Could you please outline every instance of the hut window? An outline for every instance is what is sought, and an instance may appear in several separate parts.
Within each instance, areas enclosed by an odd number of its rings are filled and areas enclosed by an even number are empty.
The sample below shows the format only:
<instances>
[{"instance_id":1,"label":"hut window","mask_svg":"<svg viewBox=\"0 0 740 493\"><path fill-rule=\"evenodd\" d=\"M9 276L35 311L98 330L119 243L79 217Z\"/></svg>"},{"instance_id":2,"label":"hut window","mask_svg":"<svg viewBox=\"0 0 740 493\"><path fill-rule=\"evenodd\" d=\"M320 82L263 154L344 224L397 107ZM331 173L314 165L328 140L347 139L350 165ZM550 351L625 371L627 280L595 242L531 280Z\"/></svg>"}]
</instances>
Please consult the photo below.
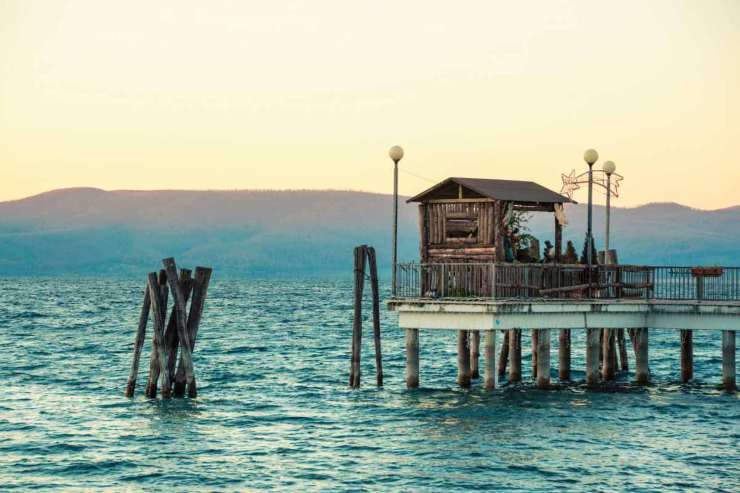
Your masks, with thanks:
<instances>
[{"instance_id":1,"label":"hut window","mask_svg":"<svg viewBox=\"0 0 740 493\"><path fill-rule=\"evenodd\" d=\"M478 239L478 216L467 213L449 213L446 215L445 230L447 240L458 240L474 242Z\"/></svg>"}]
</instances>

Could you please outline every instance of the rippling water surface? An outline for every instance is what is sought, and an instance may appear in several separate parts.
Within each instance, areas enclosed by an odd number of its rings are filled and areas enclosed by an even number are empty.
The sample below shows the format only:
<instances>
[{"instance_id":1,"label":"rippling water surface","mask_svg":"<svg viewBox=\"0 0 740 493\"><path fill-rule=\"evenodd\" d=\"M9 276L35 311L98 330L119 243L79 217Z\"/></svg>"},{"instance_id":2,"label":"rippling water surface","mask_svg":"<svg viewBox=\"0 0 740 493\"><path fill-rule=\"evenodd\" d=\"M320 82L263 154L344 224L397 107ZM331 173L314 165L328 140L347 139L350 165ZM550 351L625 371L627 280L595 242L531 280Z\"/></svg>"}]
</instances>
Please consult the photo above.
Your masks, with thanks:
<instances>
[{"instance_id":1,"label":"rippling water surface","mask_svg":"<svg viewBox=\"0 0 740 493\"><path fill-rule=\"evenodd\" d=\"M651 332L651 368L655 385L642 389L628 386L632 375L622 375L620 388L589 392L577 384L555 391L539 391L526 384L485 393L478 384L468 392L455 388L455 335L451 332L421 332L421 391L406 391L403 382L403 333L396 328L394 314L383 312L383 343L386 387L375 389L371 336L363 341L363 388L358 391L347 390L352 311L351 283L343 281L311 280L299 281L213 280L195 355L200 394L197 399L149 400L142 396L143 372L134 399L123 398L143 285L133 280L10 279L0 281L0 389L0 489L101 490L243 491L248 490L412 491L466 491L481 489L597 491L632 490L740 490L740 397L717 389L721 376L720 334L695 332L695 385L678 385L678 333L669 331ZM574 378L583 379L583 336L578 332L573 339ZM523 335L525 380L530 380L529 337ZM148 366L148 344L142 359L142 370ZM556 361L557 337L553 337L553 365Z\"/></svg>"}]
</instances>

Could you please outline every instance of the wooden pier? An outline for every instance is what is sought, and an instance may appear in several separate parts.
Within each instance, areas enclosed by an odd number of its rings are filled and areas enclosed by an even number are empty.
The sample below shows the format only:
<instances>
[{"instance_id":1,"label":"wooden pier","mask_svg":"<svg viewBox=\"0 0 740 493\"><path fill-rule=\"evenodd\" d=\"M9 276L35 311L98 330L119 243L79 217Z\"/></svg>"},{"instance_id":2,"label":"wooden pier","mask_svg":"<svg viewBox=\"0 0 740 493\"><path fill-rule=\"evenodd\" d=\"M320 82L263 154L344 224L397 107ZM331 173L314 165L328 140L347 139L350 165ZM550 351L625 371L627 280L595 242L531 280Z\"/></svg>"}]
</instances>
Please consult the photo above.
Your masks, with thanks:
<instances>
[{"instance_id":1,"label":"wooden pier","mask_svg":"<svg viewBox=\"0 0 740 493\"><path fill-rule=\"evenodd\" d=\"M418 387L420 379L419 350L420 330L453 330L457 332L458 385L467 389L477 378L480 337L484 342L485 388L496 388L497 379L507 374L509 384L522 382L522 333L531 335L532 373L537 388L551 387L550 343L554 333L559 335L558 378L563 383L571 380L572 331L585 330L586 385L595 385L614 380L618 372L629 370L628 334L633 355L635 384L649 384L649 335L656 330L676 330L681 383L693 379L693 331L718 331L722 339L722 385L730 391L736 388L736 348L735 331L740 330L740 268L618 265L616 251L603 252L592 266L583 265L570 242L565 255L561 251L563 226L567 223L562 205L573 200L531 182L450 177L409 200L419 204L420 262L393 266L398 282L388 306L398 314L399 326L406 330L407 367L405 380L409 388ZM546 256L540 257L538 240L531 239L528 248L514 248L518 232L517 213L549 212L554 215L554 252L550 244ZM496 358L496 338L502 334L501 351Z\"/></svg>"}]
</instances>

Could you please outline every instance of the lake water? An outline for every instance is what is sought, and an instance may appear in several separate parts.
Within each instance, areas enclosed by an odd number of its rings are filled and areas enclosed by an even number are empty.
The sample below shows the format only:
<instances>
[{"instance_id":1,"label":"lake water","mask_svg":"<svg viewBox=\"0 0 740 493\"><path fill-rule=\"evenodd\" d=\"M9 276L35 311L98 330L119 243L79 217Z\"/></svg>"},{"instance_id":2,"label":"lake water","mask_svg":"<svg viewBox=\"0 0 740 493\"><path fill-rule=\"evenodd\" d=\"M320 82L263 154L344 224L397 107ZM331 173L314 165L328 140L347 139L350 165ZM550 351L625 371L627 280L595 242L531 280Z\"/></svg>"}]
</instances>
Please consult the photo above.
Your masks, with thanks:
<instances>
[{"instance_id":1,"label":"lake water","mask_svg":"<svg viewBox=\"0 0 740 493\"><path fill-rule=\"evenodd\" d=\"M650 363L654 384L646 389L628 386L631 375L621 376L621 386L611 391L588 391L578 385L552 391L539 391L526 384L485 393L478 381L470 392L455 388L455 333L421 331L421 391L404 389L404 337L391 313L382 311L385 388L375 388L370 322L363 343L363 387L358 391L347 390L352 313L351 280L222 280L215 276L212 282L194 359L200 394L197 399L150 400L142 396L150 344L146 344L135 398L123 398L143 288L142 280L13 279L0 281L0 485L0 489L91 491L111 490L228 491L261 490L336 491L468 491L479 489L597 491L740 490L740 397L717 389L721 378L720 333L695 333L695 385L679 386L679 333L651 331ZM573 333L574 378L584 379L584 342L582 333ZM523 335L525 380L530 381L529 334ZM553 361L556 365L557 337L553 334Z\"/></svg>"}]
</instances>

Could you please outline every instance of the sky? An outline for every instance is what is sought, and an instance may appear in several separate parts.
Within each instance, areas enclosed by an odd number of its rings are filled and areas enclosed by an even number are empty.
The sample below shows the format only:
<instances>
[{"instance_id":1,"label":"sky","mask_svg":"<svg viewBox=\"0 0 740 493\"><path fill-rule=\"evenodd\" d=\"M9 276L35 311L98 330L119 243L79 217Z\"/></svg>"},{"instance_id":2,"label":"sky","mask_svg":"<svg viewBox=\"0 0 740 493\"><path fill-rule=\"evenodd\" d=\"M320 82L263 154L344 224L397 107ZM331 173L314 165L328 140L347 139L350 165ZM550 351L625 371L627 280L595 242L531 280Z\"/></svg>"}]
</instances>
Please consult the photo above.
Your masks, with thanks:
<instances>
[{"instance_id":1,"label":"sky","mask_svg":"<svg viewBox=\"0 0 740 493\"><path fill-rule=\"evenodd\" d=\"M740 0L563 1L516 2L504 1L220 1L0 0L0 200L11 200L62 187L91 186L106 189L342 189L392 192L392 164L386 152L394 143L404 147L399 192L412 195L449 176L532 180L559 191L562 173L586 171L582 151L593 146L603 159L613 160L624 179L616 205L629 206L668 200L707 210L740 205ZM582 189L574 198L586 201Z\"/></svg>"}]
</instances>

